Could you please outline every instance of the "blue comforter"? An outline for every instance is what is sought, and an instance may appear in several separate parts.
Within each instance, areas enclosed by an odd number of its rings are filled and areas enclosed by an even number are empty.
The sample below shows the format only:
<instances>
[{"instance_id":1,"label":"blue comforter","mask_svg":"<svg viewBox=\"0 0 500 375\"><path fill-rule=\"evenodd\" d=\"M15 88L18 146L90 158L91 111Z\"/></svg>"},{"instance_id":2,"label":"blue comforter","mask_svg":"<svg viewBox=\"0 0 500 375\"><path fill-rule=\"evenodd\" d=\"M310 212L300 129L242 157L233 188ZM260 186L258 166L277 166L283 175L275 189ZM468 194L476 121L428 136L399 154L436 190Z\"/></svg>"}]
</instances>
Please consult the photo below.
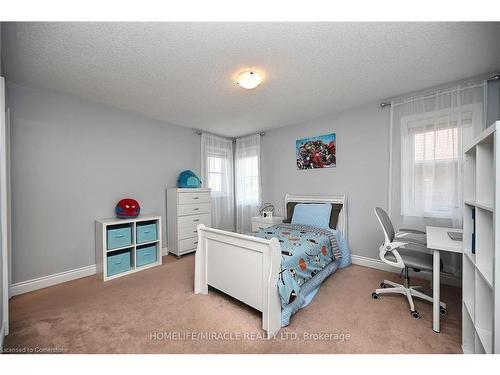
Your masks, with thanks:
<instances>
[{"instance_id":1,"label":"blue comforter","mask_svg":"<svg viewBox=\"0 0 500 375\"><path fill-rule=\"evenodd\" d=\"M279 224L264 229L256 233L257 237L268 239L275 237L279 240L282 252L282 260L278 288L283 311L289 310L283 325L287 325L291 314L307 304L307 294L316 290L323 280L338 269L351 265L350 253L345 240L338 231L294 224Z\"/></svg>"}]
</instances>

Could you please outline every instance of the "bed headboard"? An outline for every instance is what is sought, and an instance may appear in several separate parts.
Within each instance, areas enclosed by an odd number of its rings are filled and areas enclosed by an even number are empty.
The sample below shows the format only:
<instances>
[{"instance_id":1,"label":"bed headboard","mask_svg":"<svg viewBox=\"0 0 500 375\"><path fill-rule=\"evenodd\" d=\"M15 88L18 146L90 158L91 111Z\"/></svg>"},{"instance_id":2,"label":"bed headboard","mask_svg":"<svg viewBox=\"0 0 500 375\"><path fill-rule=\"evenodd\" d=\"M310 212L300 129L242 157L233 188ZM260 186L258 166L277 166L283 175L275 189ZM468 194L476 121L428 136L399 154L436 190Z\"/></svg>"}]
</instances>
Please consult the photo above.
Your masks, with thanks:
<instances>
[{"instance_id":1,"label":"bed headboard","mask_svg":"<svg viewBox=\"0 0 500 375\"><path fill-rule=\"evenodd\" d=\"M285 216L287 211L287 206L289 202L306 203L330 203L335 204L343 206L342 207L338 215L337 225L336 229L340 231L343 235L346 240L348 239L348 234L347 205L347 197L344 195L318 196L297 195L285 194Z\"/></svg>"}]
</instances>

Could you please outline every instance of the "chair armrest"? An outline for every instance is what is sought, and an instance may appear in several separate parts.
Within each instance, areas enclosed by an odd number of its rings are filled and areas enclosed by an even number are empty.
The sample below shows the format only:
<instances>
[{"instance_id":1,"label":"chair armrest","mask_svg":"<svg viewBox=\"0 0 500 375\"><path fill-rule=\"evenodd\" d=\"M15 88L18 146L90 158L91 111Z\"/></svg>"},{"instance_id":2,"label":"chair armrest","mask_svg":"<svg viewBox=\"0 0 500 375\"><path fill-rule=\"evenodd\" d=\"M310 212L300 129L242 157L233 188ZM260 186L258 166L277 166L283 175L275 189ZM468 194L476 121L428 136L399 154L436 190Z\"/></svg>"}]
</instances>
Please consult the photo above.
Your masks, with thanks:
<instances>
[{"instance_id":1,"label":"chair armrest","mask_svg":"<svg viewBox=\"0 0 500 375\"><path fill-rule=\"evenodd\" d=\"M392 242L390 243L381 245L379 249L379 255L381 260L386 263L392 266L400 268L404 268L405 267L404 262L401 256L397 250L398 248L402 247L406 244L402 242ZM385 258L385 254L390 251L394 256L396 258L396 262L391 261Z\"/></svg>"},{"instance_id":2,"label":"chair armrest","mask_svg":"<svg viewBox=\"0 0 500 375\"><path fill-rule=\"evenodd\" d=\"M426 232L418 230L410 229L399 229L399 232L415 234L424 234L425 236Z\"/></svg>"}]
</instances>

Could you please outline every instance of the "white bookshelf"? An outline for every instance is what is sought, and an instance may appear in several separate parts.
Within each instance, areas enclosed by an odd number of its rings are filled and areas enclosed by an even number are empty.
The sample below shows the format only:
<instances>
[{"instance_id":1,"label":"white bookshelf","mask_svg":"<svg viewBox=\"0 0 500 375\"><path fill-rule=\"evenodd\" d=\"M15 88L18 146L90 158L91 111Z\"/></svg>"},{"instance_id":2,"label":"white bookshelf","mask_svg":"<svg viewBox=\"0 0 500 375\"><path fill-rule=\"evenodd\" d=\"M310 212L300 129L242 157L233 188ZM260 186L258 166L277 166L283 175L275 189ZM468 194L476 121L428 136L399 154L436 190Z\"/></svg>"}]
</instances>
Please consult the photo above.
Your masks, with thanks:
<instances>
[{"instance_id":1,"label":"white bookshelf","mask_svg":"<svg viewBox=\"0 0 500 375\"><path fill-rule=\"evenodd\" d=\"M500 184L495 184L500 168L500 163L496 163L496 159L500 156L500 139L497 131L500 127L499 120L485 130L474 140L465 153L464 182L464 226L463 283L462 346L464 353L488 354L500 352L500 287L496 288L497 279L500 274L500 229L496 222L496 213L500 208Z\"/></svg>"},{"instance_id":2,"label":"white bookshelf","mask_svg":"<svg viewBox=\"0 0 500 375\"><path fill-rule=\"evenodd\" d=\"M103 281L107 281L157 266L162 264L162 241L161 236L162 230L161 217L156 215L143 215L136 218L126 219L119 219L115 218L107 219L100 219L95 221L96 235L96 263L97 273L101 275ZM110 248L108 245L108 231L119 227L129 229L130 233L130 242L123 246ZM124 270L111 275L108 271L108 265L107 258L118 253L128 253L130 263L127 270ZM140 241L138 237L140 225L153 224L156 232L153 239L149 240ZM141 249L149 248L155 246L154 252L155 256L153 260L143 264L139 264L138 260Z\"/></svg>"}]
</instances>

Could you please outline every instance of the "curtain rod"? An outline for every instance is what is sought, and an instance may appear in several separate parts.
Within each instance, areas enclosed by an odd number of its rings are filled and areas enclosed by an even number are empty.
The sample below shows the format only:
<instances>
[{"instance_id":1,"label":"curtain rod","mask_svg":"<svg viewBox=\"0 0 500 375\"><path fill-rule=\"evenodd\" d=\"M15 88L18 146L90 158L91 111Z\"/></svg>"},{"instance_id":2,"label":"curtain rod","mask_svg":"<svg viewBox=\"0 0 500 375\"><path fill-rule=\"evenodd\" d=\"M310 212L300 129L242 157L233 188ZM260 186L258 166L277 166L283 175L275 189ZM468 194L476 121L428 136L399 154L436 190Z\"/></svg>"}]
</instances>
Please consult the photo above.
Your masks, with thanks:
<instances>
[{"instance_id":1,"label":"curtain rod","mask_svg":"<svg viewBox=\"0 0 500 375\"><path fill-rule=\"evenodd\" d=\"M203 133L203 131L198 129L195 129L194 132L198 135L202 135ZM244 136L243 137L231 138L224 137L224 138L230 139L234 141L239 138L243 138L247 136ZM259 133L255 133L255 134L259 134L260 136L264 136L265 134L265 132L261 132ZM255 135L253 134L249 134L251 135L246 135L248 136L253 135Z\"/></svg>"},{"instance_id":2,"label":"curtain rod","mask_svg":"<svg viewBox=\"0 0 500 375\"><path fill-rule=\"evenodd\" d=\"M411 97L402 99L403 102L408 99L421 98L431 97L437 94L421 94L423 95L418 95ZM486 82L492 82L500 80L500 74L497 73L490 77L486 79ZM379 108L384 108L392 105L391 104L390 102L381 102L379 106L381 107ZM438 89L435 91L441 91L444 93L451 90L451 88L447 88L449 89L444 89L442 90ZM468 87L464 87L464 88L468 88L476 86L481 86L476 84Z\"/></svg>"}]
</instances>

